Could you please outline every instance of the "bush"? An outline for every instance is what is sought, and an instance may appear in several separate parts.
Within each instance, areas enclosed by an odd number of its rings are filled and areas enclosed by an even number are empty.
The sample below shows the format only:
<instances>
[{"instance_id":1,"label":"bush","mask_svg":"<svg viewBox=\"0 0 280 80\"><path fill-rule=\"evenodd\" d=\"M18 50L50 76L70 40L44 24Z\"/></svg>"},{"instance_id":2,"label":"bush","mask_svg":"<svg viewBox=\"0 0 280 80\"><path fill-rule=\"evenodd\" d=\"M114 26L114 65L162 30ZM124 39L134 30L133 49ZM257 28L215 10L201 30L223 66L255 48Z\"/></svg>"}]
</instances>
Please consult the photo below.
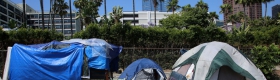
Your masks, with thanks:
<instances>
[{"instance_id":1,"label":"bush","mask_svg":"<svg viewBox=\"0 0 280 80\"><path fill-rule=\"evenodd\" d=\"M55 40L63 40L63 36L62 34L55 31L51 31L39 29L34 29L18 28L20 29L10 31L8 32L0 31L1 42L0 44L3 44L0 47L1 49L5 49L9 46L14 46L12 45L16 43L25 44L36 44L45 43Z\"/></svg>"},{"instance_id":2,"label":"bush","mask_svg":"<svg viewBox=\"0 0 280 80\"><path fill-rule=\"evenodd\" d=\"M276 80L277 78L277 77L274 72L275 66L279 64L280 60L280 50L278 45L272 44L267 47L268 46L256 46L251 50L251 54L249 54L251 59L256 65L264 74L268 80ZM279 77L278 78L279 80Z\"/></svg>"}]
</instances>

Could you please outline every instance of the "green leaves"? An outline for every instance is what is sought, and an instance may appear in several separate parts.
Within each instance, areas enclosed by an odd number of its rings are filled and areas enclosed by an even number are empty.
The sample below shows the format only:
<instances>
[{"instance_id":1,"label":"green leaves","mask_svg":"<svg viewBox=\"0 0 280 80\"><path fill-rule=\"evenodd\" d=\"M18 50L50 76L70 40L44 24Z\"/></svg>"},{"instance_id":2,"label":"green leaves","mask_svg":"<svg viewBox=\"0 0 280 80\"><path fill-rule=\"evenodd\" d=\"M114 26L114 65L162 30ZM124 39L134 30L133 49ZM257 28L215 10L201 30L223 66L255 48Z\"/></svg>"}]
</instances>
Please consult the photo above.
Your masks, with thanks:
<instances>
[{"instance_id":1,"label":"green leaves","mask_svg":"<svg viewBox=\"0 0 280 80\"><path fill-rule=\"evenodd\" d=\"M275 66L279 64L280 58L280 50L278 45L272 44L268 46L256 46L252 49L250 54L249 54L251 59L255 64L258 68L260 68L266 77L267 79L274 80L276 79L275 76L274 72Z\"/></svg>"},{"instance_id":2,"label":"green leaves","mask_svg":"<svg viewBox=\"0 0 280 80\"><path fill-rule=\"evenodd\" d=\"M13 29L17 27L17 22L12 19L10 19L8 25L11 29Z\"/></svg>"}]
</instances>

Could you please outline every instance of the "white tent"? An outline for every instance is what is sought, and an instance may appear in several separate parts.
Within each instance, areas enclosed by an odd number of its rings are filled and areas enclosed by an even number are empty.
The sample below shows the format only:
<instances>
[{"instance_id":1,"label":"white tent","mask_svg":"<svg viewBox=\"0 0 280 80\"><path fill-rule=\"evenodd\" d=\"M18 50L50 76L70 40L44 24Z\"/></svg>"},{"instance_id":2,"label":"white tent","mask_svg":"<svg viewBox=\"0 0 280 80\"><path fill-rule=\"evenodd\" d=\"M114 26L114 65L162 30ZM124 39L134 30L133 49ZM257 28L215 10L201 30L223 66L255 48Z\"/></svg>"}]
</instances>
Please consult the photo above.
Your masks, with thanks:
<instances>
[{"instance_id":1,"label":"white tent","mask_svg":"<svg viewBox=\"0 0 280 80\"><path fill-rule=\"evenodd\" d=\"M173 66L173 70L170 76L170 79L175 80L189 80L187 79L196 80L225 80L223 79L230 80L266 80L266 79L262 72L246 57L236 49L228 44L226 43L214 41L213 42L205 43L199 45L191 49L185 53L177 60Z\"/></svg>"}]
</instances>

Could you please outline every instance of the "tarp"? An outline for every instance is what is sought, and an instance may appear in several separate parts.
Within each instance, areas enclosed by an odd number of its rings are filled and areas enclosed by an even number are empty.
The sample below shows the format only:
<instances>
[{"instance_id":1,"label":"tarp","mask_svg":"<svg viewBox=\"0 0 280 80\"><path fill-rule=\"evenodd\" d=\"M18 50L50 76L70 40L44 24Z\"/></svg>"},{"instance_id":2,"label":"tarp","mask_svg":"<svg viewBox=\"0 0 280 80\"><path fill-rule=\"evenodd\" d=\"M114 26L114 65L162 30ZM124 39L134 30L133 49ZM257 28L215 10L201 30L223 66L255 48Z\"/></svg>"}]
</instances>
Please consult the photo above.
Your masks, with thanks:
<instances>
[{"instance_id":1,"label":"tarp","mask_svg":"<svg viewBox=\"0 0 280 80\"><path fill-rule=\"evenodd\" d=\"M96 38L91 38L93 39L73 39L62 41L61 42L65 43L69 43L74 44L72 43L78 44L76 43L84 45L86 47L85 49L85 53L88 59L88 66L89 68L102 69L113 71L117 71L118 69L118 63L119 59L118 55L120 54L122 50L122 46L115 46L117 45L107 43L105 40L100 39ZM111 69L113 70L110 70Z\"/></svg>"},{"instance_id":2,"label":"tarp","mask_svg":"<svg viewBox=\"0 0 280 80\"><path fill-rule=\"evenodd\" d=\"M56 41L54 41L49 43L36 45L29 45L14 44L14 45L11 52L11 57L9 73L9 80L79 80L81 79L81 75L83 59L83 46L75 45L71 45L67 47L60 49L52 49L50 48L46 50L42 50L43 47L47 47L47 45L60 43Z\"/></svg>"},{"instance_id":3,"label":"tarp","mask_svg":"<svg viewBox=\"0 0 280 80\"><path fill-rule=\"evenodd\" d=\"M119 79L123 79L132 80L132 79L137 73L143 69L155 69L160 72L165 79L166 79L165 73L164 72L162 68L155 62L147 58L141 58L143 59L139 59L130 64L123 72L119 77Z\"/></svg>"},{"instance_id":4,"label":"tarp","mask_svg":"<svg viewBox=\"0 0 280 80\"><path fill-rule=\"evenodd\" d=\"M245 77L251 80L266 80L265 76L263 74L260 69L255 66L253 62L252 62L240 52L236 49L228 44L223 42L214 41L212 42L204 43L197 46L184 53L175 63L172 68L174 69L177 68L181 67L188 64L195 64L194 75L198 75L196 76L194 76L194 80L209 80L215 72L217 70L221 67L223 66L227 66L231 68L232 70ZM218 73L221 74L223 73Z\"/></svg>"}]
</instances>

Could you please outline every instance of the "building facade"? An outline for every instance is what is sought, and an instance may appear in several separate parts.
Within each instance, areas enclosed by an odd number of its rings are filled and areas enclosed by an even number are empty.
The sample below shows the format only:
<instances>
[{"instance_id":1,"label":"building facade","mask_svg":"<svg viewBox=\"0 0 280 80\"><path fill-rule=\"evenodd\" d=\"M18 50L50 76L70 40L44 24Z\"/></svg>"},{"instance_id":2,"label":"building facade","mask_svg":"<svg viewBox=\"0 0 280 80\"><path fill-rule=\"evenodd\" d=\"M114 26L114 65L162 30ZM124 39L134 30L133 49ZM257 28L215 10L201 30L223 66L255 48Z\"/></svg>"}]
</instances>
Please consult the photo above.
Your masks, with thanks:
<instances>
[{"instance_id":1,"label":"building facade","mask_svg":"<svg viewBox=\"0 0 280 80\"><path fill-rule=\"evenodd\" d=\"M154 11L154 9L153 0L142 0L142 11ZM171 0L165 0L162 2L159 1L161 0L156 0L158 1L158 5L156 9L157 11L162 12L167 12L168 11L167 7L166 7Z\"/></svg>"},{"instance_id":2,"label":"building facade","mask_svg":"<svg viewBox=\"0 0 280 80\"><path fill-rule=\"evenodd\" d=\"M272 18L278 18L278 13L280 13L280 4L278 4L272 7Z\"/></svg>"},{"instance_id":3,"label":"building facade","mask_svg":"<svg viewBox=\"0 0 280 80\"><path fill-rule=\"evenodd\" d=\"M8 24L10 20L13 20L17 22L17 25L21 25L23 20L22 21L22 16L23 12L21 7L20 7L16 4L12 2L9 0L0 0L0 26L3 26L3 28L8 28Z\"/></svg>"},{"instance_id":4,"label":"building facade","mask_svg":"<svg viewBox=\"0 0 280 80\"><path fill-rule=\"evenodd\" d=\"M146 26L153 24L154 24L154 19L155 21L154 15L154 11L139 11L135 12L135 21L133 21L133 12L123 12L123 18L120 20L124 23L127 22L131 22L131 24L135 23L135 25L139 25ZM173 13L171 12L158 12L157 10L156 15L156 24L159 25L159 21L162 19L166 18L168 16L165 16Z\"/></svg>"},{"instance_id":5,"label":"building facade","mask_svg":"<svg viewBox=\"0 0 280 80\"><path fill-rule=\"evenodd\" d=\"M233 9L232 13L230 13L226 15L224 15L224 19L225 23L223 24L227 24L229 22L226 22L228 19L230 15L235 14L239 12L244 12L250 19L257 19L262 17L262 4L260 3L253 4L249 6L246 6L245 9L245 13L244 10L243 5L241 4L235 4L235 0L223 0L223 4L228 4L232 6L232 11Z\"/></svg>"},{"instance_id":6,"label":"building facade","mask_svg":"<svg viewBox=\"0 0 280 80\"><path fill-rule=\"evenodd\" d=\"M46 30L47 29L52 29L52 22L54 22L54 27L57 32L63 32L64 34L64 36L71 36L71 23L72 23L73 31L73 35L76 31L77 33L80 29L81 28L75 26L80 26L80 24L76 18L76 12L74 11L72 11L72 14L69 13L62 17L64 18L61 21L61 17L58 15L54 15L54 21L51 20L49 13L45 12L44 15L44 23L43 25L42 23L42 16L41 12L30 13L26 13L27 17L28 21L27 19L27 24L32 27L37 28L42 28L42 27L44 24ZM72 16L72 22L70 20L70 16Z\"/></svg>"}]
</instances>

